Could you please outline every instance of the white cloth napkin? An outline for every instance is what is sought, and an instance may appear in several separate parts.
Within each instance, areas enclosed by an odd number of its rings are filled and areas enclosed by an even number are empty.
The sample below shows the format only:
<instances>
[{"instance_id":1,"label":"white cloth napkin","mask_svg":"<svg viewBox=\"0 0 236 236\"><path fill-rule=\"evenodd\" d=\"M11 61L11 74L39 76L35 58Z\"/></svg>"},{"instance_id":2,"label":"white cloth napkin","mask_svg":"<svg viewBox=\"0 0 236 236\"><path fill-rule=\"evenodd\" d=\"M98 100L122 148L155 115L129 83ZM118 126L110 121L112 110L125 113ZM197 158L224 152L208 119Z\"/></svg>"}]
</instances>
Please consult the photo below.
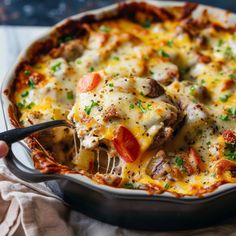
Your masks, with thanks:
<instances>
[{"instance_id":1,"label":"white cloth napkin","mask_svg":"<svg viewBox=\"0 0 236 236\"><path fill-rule=\"evenodd\" d=\"M56 196L43 184L28 183L19 179L9 172L7 168L1 165L0 170L0 236L9 236L13 235L18 236L71 236L75 235L82 236L110 236L114 235L121 236L152 236L156 235L161 236L171 236L204 235L211 236L236 235L236 218L230 221L226 224L208 228L188 231L170 232L151 232L128 230L102 223L70 209L63 202L60 198Z\"/></svg>"}]
</instances>

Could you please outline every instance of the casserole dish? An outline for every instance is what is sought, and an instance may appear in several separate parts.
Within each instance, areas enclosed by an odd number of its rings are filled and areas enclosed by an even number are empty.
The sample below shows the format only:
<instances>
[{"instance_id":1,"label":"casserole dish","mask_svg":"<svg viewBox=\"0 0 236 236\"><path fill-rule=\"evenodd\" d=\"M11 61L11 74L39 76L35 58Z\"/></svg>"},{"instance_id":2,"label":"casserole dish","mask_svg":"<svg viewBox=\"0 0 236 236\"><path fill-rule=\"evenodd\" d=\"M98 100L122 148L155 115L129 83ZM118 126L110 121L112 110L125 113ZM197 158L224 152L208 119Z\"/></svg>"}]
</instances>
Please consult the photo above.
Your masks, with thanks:
<instances>
[{"instance_id":1,"label":"casserole dish","mask_svg":"<svg viewBox=\"0 0 236 236\"><path fill-rule=\"evenodd\" d=\"M64 165L57 164L53 161L44 158L37 153L33 153L34 163L37 168L44 172L43 174L24 166L10 153L10 157L6 159L6 163L10 170L19 177L29 181L46 181L47 185L67 202L77 209L89 215L112 224L117 224L126 227L153 229L158 228L181 228L185 226L191 227L212 222L225 216L224 214L233 212L233 207L226 208L226 204L230 204L234 196L234 191L233 184L228 184L222 185L225 182L218 182L208 188L195 192L203 198L188 196L192 194L180 194L177 196L187 195L179 199L166 192L154 190L151 195L146 191L139 189L122 189L103 185L97 181L97 183L87 178L85 172L77 172ZM7 121L12 123L15 127L19 125L19 120L15 119L15 111L11 105L12 97L12 91L17 90L17 83L15 88L11 86L15 76L15 70L18 75L22 64L22 59L34 60L35 52L42 53L46 52L50 48L53 41L42 42L49 36L47 35L37 41L38 43L23 53L3 87L3 105ZM122 6L114 5L97 12L92 12L72 17L72 20L83 22L91 22L109 18L114 18L129 8L128 13L134 13L129 9L136 8L148 10L153 7L155 13L160 17L171 16L167 8L159 13L159 8L155 8L154 5L160 6L170 6L174 4L170 2L150 2L150 5L140 2L138 3L134 2L121 5ZM59 24L50 34L58 38L62 36L60 33L72 28L72 31L74 26L72 21L66 21ZM194 4L188 4L183 8L181 18L185 19L193 12L197 14L195 11L197 6ZM222 11L216 9L208 8L208 13L212 13L212 18L221 12L222 19L227 18L233 21L234 17ZM179 157L174 160L182 169L184 173L191 174L187 166L182 166L184 161ZM30 109L33 103L25 104L17 103L19 109L25 108ZM57 72L57 66L61 67L62 62L57 62L51 66L53 72ZM88 116L91 111L92 107L97 106L93 100L92 105L84 109ZM164 59L171 56L163 50L157 52ZM199 6L197 9L198 14L206 14L205 7ZM142 112L149 110L139 103L135 103ZM212 25L219 31L225 31L215 23ZM35 87L35 82L29 81L28 87ZM28 96L29 92L25 91L19 96L24 97ZM165 101L165 110L170 109L170 104ZM34 72L25 69L24 74L29 75ZM26 141L30 147L34 147L35 143L30 143L31 140ZM125 155L125 159L130 162L131 155ZM149 27L150 22L145 21L144 28ZM108 32L111 30L104 26L102 30ZM204 61L210 59L205 57L200 57ZM106 212L113 212L112 216L106 214ZM220 198L221 205L216 204ZM68 40L63 38L63 44ZM170 48L173 42L168 42ZM77 33L83 34L83 30ZM209 209L206 215L206 208ZM69 99L74 96L69 95ZM217 190L214 189L221 185ZM175 110L173 107L169 110ZM177 8L169 8L172 10ZM219 212L222 214L215 214ZM196 216L198 219L196 223Z\"/></svg>"}]
</instances>

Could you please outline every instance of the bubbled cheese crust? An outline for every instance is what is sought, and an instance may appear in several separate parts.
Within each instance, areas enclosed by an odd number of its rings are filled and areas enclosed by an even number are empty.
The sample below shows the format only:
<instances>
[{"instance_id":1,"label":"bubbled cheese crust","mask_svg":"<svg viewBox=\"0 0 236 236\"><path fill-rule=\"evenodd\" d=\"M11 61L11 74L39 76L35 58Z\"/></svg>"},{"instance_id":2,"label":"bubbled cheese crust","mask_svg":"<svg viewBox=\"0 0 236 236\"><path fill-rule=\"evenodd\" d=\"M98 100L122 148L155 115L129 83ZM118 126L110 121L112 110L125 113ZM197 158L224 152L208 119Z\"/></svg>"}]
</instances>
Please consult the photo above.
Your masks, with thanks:
<instances>
[{"instance_id":1,"label":"bubbled cheese crust","mask_svg":"<svg viewBox=\"0 0 236 236\"><path fill-rule=\"evenodd\" d=\"M101 21L74 23L81 30L63 34L46 53L39 54L33 63L27 62L22 63L17 72L11 97L17 108L17 120L24 126L55 119L69 119L73 121L81 145L74 150L74 132L63 128L52 131L48 134L37 137L52 157L41 159L44 166L35 158L36 166L45 172L50 170L61 173L75 172L87 175L100 183L130 188L144 189L156 193L168 191L178 195L201 195L212 191L218 186L226 182L235 183L235 146L234 139L236 124L235 118L236 114L236 44L234 28L226 28L205 13L193 20L190 12L196 8L188 5L184 7L160 9L141 3L122 6L119 11L124 13L115 19L105 19ZM97 166L96 153L103 144L110 154L103 159L108 165L119 156L111 143L117 129L121 125L129 129L140 144L141 154L134 163L126 163L122 160L117 168L108 167L107 171L103 172ZM81 78L92 73L98 73L102 79L95 88L87 92L79 92L77 86ZM154 80L165 90L160 94L152 96L149 82ZM227 139L223 132L230 133L231 138ZM165 137L165 142L152 146ZM70 29L69 24L62 30ZM131 10L131 15L125 15ZM78 36L79 31L84 33Z\"/></svg>"}]
</instances>

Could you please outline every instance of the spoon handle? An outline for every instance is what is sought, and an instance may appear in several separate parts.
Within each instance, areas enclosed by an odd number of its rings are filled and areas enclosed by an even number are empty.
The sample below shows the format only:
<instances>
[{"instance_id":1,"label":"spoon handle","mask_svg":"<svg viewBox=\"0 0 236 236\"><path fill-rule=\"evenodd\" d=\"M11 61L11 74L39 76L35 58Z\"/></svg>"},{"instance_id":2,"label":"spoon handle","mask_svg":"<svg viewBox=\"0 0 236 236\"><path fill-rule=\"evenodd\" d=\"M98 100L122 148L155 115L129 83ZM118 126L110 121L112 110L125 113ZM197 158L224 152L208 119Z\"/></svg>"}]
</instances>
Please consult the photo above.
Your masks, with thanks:
<instances>
[{"instance_id":1,"label":"spoon handle","mask_svg":"<svg viewBox=\"0 0 236 236\"><path fill-rule=\"evenodd\" d=\"M0 133L0 140L2 140L9 144L16 142L23 139L32 134L38 131L46 129L51 127L64 126L69 126L69 124L64 120L53 120L55 121L50 121L28 127L11 129L11 130Z\"/></svg>"}]
</instances>

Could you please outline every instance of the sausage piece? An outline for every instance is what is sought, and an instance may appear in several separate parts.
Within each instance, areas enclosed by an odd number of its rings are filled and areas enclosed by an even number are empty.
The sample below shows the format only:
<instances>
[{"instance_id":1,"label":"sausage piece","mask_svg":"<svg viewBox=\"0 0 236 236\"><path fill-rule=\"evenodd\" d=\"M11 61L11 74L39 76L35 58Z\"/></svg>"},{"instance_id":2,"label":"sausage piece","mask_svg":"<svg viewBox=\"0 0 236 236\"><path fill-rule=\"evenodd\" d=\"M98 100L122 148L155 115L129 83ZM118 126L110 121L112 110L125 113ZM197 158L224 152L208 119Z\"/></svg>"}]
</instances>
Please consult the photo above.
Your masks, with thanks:
<instances>
[{"instance_id":1,"label":"sausage piece","mask_svg":"<svg viewBox=\"0 0 236 236\"><path fill-rule=\"evenodd\" d=\"M81 56L84 49L84 45L83 47L81 40L77 39L69 41L65 44L64 45L63 50L61 56L67 60L68 61L73 61L79 57L80 56Z\"/></svg>"}]
</instances>

